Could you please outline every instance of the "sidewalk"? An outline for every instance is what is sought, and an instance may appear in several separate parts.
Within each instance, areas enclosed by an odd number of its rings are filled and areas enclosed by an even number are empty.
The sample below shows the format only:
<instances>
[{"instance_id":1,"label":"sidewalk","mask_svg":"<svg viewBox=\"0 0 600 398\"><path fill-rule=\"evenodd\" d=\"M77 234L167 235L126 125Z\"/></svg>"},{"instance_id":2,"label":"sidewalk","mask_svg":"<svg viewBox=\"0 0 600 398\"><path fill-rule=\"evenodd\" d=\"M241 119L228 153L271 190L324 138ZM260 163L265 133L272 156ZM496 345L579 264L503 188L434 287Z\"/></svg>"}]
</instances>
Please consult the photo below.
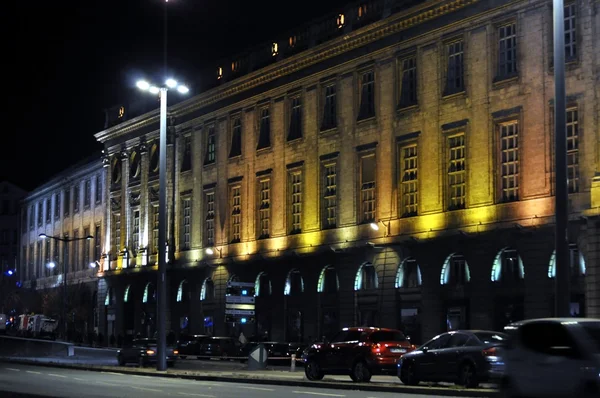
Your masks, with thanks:
<instances>
[{"instance_id":1,"label":"sidewalk","mask_svg":"<svg viewBox=\"0 0 600 398\"><path fill-rule=\"evenodd\" d=\"M494 397L498 395L495 389L466 389L451 385L432 384L414 387L403 385L397 378L388 376L374 376L370 383L353 383L348 376L326 376L321 382L313 382L306 379L302 367L295 372L276 370L262 370L258 371L240 370L189 370L170 368L165 372L160 372L153 368L121 367L90 363L88 358L14 358L0 357L0 361L34 365L83 370L139 375L221 382L231 382L270 385L281 385L344 390L355 390L381 392L470 397Z\"/></svg>"}]
</instances>

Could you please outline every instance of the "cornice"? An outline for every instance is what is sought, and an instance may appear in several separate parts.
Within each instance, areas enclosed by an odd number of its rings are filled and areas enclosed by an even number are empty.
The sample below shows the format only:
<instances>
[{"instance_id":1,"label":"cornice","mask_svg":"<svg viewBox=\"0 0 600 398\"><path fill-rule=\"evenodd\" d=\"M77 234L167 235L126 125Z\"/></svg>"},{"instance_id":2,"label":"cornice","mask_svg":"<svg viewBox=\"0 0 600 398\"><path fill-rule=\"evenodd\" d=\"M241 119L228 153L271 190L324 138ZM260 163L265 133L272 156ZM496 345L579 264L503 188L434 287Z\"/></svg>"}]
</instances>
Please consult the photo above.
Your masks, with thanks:
<instances>
[{"instance_id":1,"label":"cornice","mask_svg":"<svg viewBox=\"0 0 600 398\"><path fill-rule=\"evenodd\" d=\"M99 142L103 143L119 136L159 122L160 114L160 110L156 109L132 119L104 130L94 135L94 136Z\"/></svg>"}]
</instances>

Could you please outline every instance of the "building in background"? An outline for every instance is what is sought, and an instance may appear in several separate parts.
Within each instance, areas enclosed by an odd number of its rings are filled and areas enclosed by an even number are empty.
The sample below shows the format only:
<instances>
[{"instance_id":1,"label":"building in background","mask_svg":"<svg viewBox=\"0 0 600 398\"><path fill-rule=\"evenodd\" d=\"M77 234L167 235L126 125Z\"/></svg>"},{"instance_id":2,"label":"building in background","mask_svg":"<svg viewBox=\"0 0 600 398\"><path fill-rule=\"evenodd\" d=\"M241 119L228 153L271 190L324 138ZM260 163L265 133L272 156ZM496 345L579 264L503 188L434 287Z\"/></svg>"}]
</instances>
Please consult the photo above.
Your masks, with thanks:
<instances>
[{"instance_id":1,"label":"building in background","mask_svg":"<svg viewBox=\"0 0 600 398\"><path fill-rule=\"evenodd\" d=\"M67 305L68 331L70 339L85 338L97 328L97 273L105 261L103 241L104 218L106 203L104 183L105 170L99 153L87 159L57 175L49 181L33 190L23 199L21 211L22 217L20 241L21 255L19 274L23 282L22 287L25 291L35 292L39 298L35 307L29 308L30 311L41 312L48 316L60 317L64 291L63 286L66 265L67 283ZM41 239L40 234L61 238L77 239L92 235L92 239L75 241L66 243L51 239Z\"/></svg>"}]
</instances>

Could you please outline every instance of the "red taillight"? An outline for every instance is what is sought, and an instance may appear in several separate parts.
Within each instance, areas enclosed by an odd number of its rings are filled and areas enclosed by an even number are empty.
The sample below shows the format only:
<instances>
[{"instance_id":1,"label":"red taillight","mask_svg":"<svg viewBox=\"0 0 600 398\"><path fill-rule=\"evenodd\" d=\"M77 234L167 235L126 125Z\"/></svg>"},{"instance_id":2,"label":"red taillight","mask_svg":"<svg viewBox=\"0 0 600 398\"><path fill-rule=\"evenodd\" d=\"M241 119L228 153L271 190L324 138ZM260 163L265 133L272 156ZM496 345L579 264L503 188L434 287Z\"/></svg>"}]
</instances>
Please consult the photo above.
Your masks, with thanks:
<instances>
[{"instance_id":1,"label":"red taillight","mask_svg":"<svg viewBox=\"0 0 600 398\"><path fill-rule=\"evenodd\" d=\"M484 357L489 356L496 356L497 354L497 352L496 347L492 347L483 350L482 353Z\"/></svg>"},{"instance_id":2,"label":"red taillight","mask_svg":"<svg viewBox=\"0 0 600 398\"><path fill-rule=\"evenodd\" d=\"M372 352L378 354L386 351L386 346L379 343L372 345Z\"/></svg>"}]
</instances>

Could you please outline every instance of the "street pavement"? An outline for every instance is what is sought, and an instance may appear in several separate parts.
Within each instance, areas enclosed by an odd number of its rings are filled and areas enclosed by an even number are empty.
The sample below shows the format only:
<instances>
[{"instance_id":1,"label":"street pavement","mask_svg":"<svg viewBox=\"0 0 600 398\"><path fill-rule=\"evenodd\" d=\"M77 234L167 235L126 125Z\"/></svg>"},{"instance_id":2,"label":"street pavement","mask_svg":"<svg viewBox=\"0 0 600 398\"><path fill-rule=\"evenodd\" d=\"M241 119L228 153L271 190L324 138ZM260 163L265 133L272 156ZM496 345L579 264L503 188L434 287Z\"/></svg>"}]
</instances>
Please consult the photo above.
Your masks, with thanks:
<instances>
[{"instance_id":1,"label":"street pavement","mask_svg":"<svg viewBox=\"0 0 600 398\"><path fill-rule=\"evenodd\" d=\"M0 362L0 396L9 398L15 394L30 394L42 397L105 398L112 397L149 398L170 396L181 398L227 398L231 397L258 398L274 398L278 397L297 398L420 398L424 395L342 390L334 390L302 387L247 384L240 382L222 382L202 381L124 374L113 372L97 372ZM432 398L437 395L427 395Z\"/></svg>"}]
</instances>

